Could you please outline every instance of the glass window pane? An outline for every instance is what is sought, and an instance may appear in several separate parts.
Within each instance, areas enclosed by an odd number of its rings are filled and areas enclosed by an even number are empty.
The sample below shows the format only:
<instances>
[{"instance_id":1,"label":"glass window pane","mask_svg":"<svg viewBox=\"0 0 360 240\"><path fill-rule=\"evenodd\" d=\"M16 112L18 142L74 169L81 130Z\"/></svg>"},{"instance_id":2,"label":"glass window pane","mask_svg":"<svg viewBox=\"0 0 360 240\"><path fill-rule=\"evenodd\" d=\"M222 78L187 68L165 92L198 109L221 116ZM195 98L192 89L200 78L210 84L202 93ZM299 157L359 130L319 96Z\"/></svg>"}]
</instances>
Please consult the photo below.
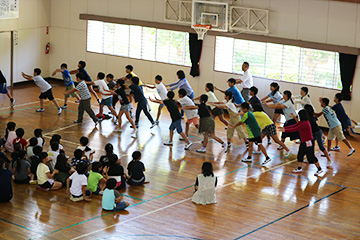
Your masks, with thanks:
<instances>
[{"instance_id":1,"label":"glass window pane","mask_svg":"<svg viewBox=\"0 0 360 240\"><path fill-rule=\"evenodd\" d=\"M234 42L234 38L224 37L216 37L215 61L215 70L219 71L232 72L233 72L233 58Z\"/></svg>"},{"instance_id":2,"label":"glass window pane","mask_svg":"<svg viewBox=\"0 0 360 240\"><path fill-rule=\"evenodd\" d=\"M142 27L140 26L135 26L131 25L130 28L130 40L129 57L141 59L141 51L142 33Z\"/></svg>"},{"instance_id":3,"label":"glass window pane","mask_svg":"<svg viewBox=\"0 0 360 240\"><path fill-rule=\"evenodd\" d=\"M157 35L156 54L156 60L160 62L169 62L170 41L170 31L166 30L158 29L157 31Z\"/></svg>"},{"instance_id":4,"label":"glass window pane","mask_svg":"<svg viewBox=\"0 0 360 240\"><path fill-rule=\"evenodd\" d=\"M143 27L142 40L143 38L142 45L142 59L151 60L155 61L155 56L156 38L156 29L154 28Z\"/></svg>"},{"instance_id":5,"label":"glass window pane","mask_svg":"<svg viewBox=\"0 0 360 240\"><path fill-rule=\"evenodd\" d=\"M251 73L254 75L263 77L265 72L265 59L266 47L266 43L236 39L234 45L234 55L233 70L236 74L242 72L242 65L244 61L249 62L251 69Z\"/></svg>"},{"instance_id":6,"label":"glass window pane","mask_svg":"<svg viewBox=\"0 0 360 240\"><path fill-rule=\"evenodd\" d=\"M300 55L301 49L300 47L284 45L284 52L282 68L282 75L283 73L282 79L286 81L295 82L299 82L299 75L300 65L299 67L300 61Z\"/></svg>"},{"instance_id":7,"label":"glass window pane","mask_svg":"<svg viewBox=\"0 0 360 240\"><path fill-rule=\"evenodd\" d=\"M114 55L129 57L129 36L130 26L128 25L119 24L115 24L114 43Z\"/></svg>"},{"instance_id":8,"label":"glass window pane","mask_svg":"<svg viewBox=\"0 0 360 240\"><path fill-rule=\"evenodd\" d=\"M109 54L113 54L114 52L114 40L115 24L108 23L104 23L104 32L103 30L104 36L104 53Z\"/></svg>"},{"instance_id":9,"label":"glass window pane","mask_svg":"<svg viewBox=\"0 0 360 240\"><path fill-rule=\"evenodd\" d=\"M185 59L184 38L184 32L172 31L170 31L170 63L179 64L184 64Z\"/></svg>"},{"instance_id":10,"label":"glass window pane","mask_svg":"<svg viewBox=\"0 0 360 240\"><path fill-rule=\"evenodd\" d=\"M184 41L185 55L186 53L185 58L185 64L183 65L187 66L191 66L190 52L189 47L189 33L185 33L185 37L184 35L185 39Z\"/></svg>"},{"instance_id":11,"label":"glass window pane","mask_svg":"<svg viewBox=\"0 0 360 240\"><path fill-rule=\"evenodd\" d=\"M95 21L88 21L87 38L87 51L101 53L103 53L103 22Z\"/></svg>"},{"instance_id":12,"label":"glass window pane","mask_svg":"<svg viewBox=\"0 0 360 240\"><path fill-rule=\"evenodd\" d=\"M282 72L283 52L283 46L284 45L278 44L267 43L266 50L266 75L265 73L266 78L281 80L282 80Z\"/></svg>"}]
</instances>

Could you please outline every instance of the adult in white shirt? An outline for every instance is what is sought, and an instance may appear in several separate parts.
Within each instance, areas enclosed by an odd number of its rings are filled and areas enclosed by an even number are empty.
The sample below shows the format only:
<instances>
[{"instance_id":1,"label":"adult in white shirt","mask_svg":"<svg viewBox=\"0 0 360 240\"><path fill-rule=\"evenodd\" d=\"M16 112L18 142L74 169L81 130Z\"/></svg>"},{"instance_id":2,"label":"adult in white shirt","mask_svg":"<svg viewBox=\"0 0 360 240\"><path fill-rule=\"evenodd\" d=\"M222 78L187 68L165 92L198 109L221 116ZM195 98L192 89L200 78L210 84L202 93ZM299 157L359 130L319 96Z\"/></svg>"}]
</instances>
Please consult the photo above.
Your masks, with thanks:
<instances>
[{"instance_id":1,"label":"adult in white shirt","mask_svg":"<svg viewBox=\"0 0 360 240\"><path fill-rule=\"evenodd\" d=\"M246 103L247 102L248 102L250 98L250 89L253 85L253 78L250 72L249 71L249 64L248 62L244 62L242 66L242 69L244 72L243 76L239 79L236 79L236 83L238 83L242 88L241 93Z\"/></svg>"},{"instance_id":2,"label":"adult in white shirt","mask_svg":"<svg viewBox=\"0 0 360 240\"><path fill-rule=\"evenodd\" d=\"M105 74L103 72L99 72L97 76L97 81L95 81L93 85L98 86L100 95L101 95L102 101L101 99L98 117L98 119L102 120L103 111L104 105L105 107L106 105L113 115L113 116L117 117L117 114L112 105L112 97L111 93L107 92L109 91L109 86L108 88L107 84L104 79L105 78Z\"/></svg>"},{"instance_id":3,"label":"adult in white shirt","mask_svg":"<svg viewBox=\"0 0 360 240\"><path fill-rule=\"evenodd\" d=\"M62 111L56 99L53 97L52 88L50 84L42 78L41 73L41 69L35 67L34 72L34 76L28 75L23 72L22 71L22 75L26 80L33 81L34 81L37 86L39 86L41 93L39 97L41 106L40 109L37 109L36 112L44 112L45 110L43 106L44 100L44 99L48 99L54 103L58 110L58 115L60 115Z\"/></svg>"}]
</instances>

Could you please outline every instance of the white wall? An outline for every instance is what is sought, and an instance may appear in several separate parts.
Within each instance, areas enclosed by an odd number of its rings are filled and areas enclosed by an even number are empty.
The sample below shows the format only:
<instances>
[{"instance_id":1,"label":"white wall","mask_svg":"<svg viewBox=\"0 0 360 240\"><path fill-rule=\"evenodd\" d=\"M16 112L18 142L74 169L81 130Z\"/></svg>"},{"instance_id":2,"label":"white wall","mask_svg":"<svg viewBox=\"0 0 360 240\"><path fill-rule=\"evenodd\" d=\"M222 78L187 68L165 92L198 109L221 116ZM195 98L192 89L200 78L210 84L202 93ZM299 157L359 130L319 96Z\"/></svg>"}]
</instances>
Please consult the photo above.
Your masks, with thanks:
<instances>
[{"instance_id":1,"label":"white wall","mask_svg":"<svg viewBox=\"0 0 360 240\"><path fill-rule=\"evenodd\" d=\"M18 45L14 46L14 83L25 80L20 76L22 71L32 74L35 67L41 68L45 77L49 76L49 55L45 55L45 46L50 39L50 35L46 35L46 26L50 26L50 6L51 2L47 0L19 0L19 18L15 19L0 19L0 31L7 31L18 30Z\"/></svg>"},{"instance_id":2,"label":"white wall","mask_svg":"<svg viewBox=\"0 0 360 240\"><path fill-rule=\"evenodd\" d=\"M164 22L164 0L51 0L51 32L50 37L52 45L52 52L50 56L50 71L59 67L62 62L68 63L70 69L75 69L80 59L86 61L89 74L94 78L99 70L107 73L111 72L116 76L122 76L124 72L124 66L131 63L135 68L135 72L146 82L153 81L153 77L158 74L162 74L165 84L176 80L176 71L182 69L187 73L191 70L187 67L119 57L90 53L86 52L86 21L79 20L79 14L84 13L143 20L160 22ZM346 3L324 0L308 0L304 1L296 0L239 0L237 5L270 9L270 35L272 36L356 47L360 47L360 24L356 24L360 21L360 10L358 4ZM196 78L187 75L196 95L202 94L205 83L212 82L222 88L227 88L226 81L232 74L213 71L214 60L215 36L205 36L200 66L201 76ZM327 96L331 100L337 91L329 89L316 87L310 87L311 99L319 112L320 108L317 99L321 96ZM360 90L354 92L352 101L342 103L350 117L360 121L360 114L355 103L360 101ZM269 84L273 81L255 77L255 85L260 88L259 97L264 96L269 90ZM289 90L298 95L301 85L290 83L280 82L281 90ZM360 74L358 65L355 77L354 89L360 89ZM326 125L323 119L322 125Z\"/></svg>"}]
</instances>

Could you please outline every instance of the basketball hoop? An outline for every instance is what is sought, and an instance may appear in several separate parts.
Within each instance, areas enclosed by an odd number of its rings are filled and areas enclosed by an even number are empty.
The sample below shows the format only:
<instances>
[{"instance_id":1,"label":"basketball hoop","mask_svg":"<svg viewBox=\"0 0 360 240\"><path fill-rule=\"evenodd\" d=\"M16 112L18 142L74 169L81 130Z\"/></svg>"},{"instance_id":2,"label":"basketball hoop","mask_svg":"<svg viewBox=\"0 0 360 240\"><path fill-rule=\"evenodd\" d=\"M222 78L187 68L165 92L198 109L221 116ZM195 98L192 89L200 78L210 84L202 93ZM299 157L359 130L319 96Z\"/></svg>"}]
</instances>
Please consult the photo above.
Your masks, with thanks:
<instances>
[{"instance_id":1,"label":"basketball hoop","mask_svg":"<svg viewBox=\"0 0 360 240\"><path fill-rule=\"evenodd\" d=\"M198 40L203 40L205 35L210 28L211 30L211 25L195 24L196 25L192 25L192 27L196 32L198 36Z\"/></svg>"}]
</instances>

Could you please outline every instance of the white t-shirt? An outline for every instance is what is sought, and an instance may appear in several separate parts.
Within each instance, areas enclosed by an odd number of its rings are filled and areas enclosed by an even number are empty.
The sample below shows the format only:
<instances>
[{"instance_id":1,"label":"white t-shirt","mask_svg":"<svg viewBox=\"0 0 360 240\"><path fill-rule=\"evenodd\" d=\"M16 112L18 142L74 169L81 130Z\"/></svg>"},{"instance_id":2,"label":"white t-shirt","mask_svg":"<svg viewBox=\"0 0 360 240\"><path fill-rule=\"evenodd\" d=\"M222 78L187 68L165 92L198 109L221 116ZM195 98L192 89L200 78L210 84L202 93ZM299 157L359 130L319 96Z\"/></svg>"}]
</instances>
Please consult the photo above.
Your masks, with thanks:
<instances>
[{"instance_id":1,"label":"white t-shirt","mask_svg":"<svg viewBox=\"0 0 360 240\"><path fill-rule=\"evenodd\" d=\"M49 167L45 164L41 162L38 166L37 169L36 173L38 180L38 184L41 185L48 181L49 178L48 178L46 173L50 172L50 171Z\"/></svg>"},{"instance_id":2,"label":"white t-shirt","mask_svg":"<svg viewBox=\"0 0 360 240\"><path fill-rule=\"evenodd\" d=\"M43 79L42 76L38 75L36 76L34 76L33 79L36 85L39 86L40 89L43 94L45 92L52 88L50 84Z\"/></svg>"},{"instance_id":3,"label":"white t-shirt","mask_svg":"<svg viewBox=\"0 0 360 240\"><path fill-rule=\"evenodd\" d=\"M208 97L208 102L219 102L215 94L213 94L215 93L210 91L205 93ZM215 107L216 106L210 105L210 109L214 109Z\"/></svg>"},{"instance_id":4,"label":"white t-shirt","mask_svg":"<svg viewBox=\"0 0 360 240\"><path fill-rule=\"evenodd\" d=\"M50 160L51 158L50 165L52 169L55 169L56 161L57 163L57 158L59 154L59 151L48 151L48 156Z\"/></svg>"},{"instance_id":5,"label":"white t-shirt","mask_svg":"<svg viewBox=\"0 0 360 240\"><path fill-rule=\"evenodd\" d=\"M235 113L238 113L238 111L235 105L232 101L228 101L224 100L223 102L224 102L227 108L228 109Z\"/></svg>"},{"instance_id":6,"label":"white t-shirt","mask_svg":"<svg viewBox=\"0 0 360 240\"><path fill-rule=\"evenodd\" d=\"M181 105L182 107L189 106L195 106L194 102L187 96L186 96L182 98L180 98L177 100ZM192 110L184 110L185 113L187 117L187 119L191 119L197 117L198 115L198 110L196 109Z\"/></svg>"},{"instance_id":7,"label":"white t-shirt","mask_svg":"<svg viewBox=\"0 0 360 240\"><path fill-rule=\"evenodd\" d=\"M80 175L76 172L75 172L70 176L70 180L72 180L71 186L70 189L70 193L75 196L81 196L82 194L82 186L87 185L87 177L83 174Z\"/></svg>"},{"instance_id":8,"label":"white t-shirt","mask_svg":"<svg viewBox=\"0 0 360 240\"><path fill-rule=\"evenodd\" d=\"M286 106L287 107L282 109L286 120L287 121L291 120L292 118L290 116L292 112L295 116L297 116L294 105L293 104L291 101L292 100L289 100L285 102L285 100L283 100L279 103L282 105Z\"/></svg>"},{"instance_id":9,"label":"white t-shirt","mask_svg":"<svg viewBox=\"0 0 360 240\"><path fill-rule=\"evenodd\" d=\"M37 146L39 146L43 147L44 143L45 143L43 138L41 137L39 137L37 138L38 142Z\"/></svg>"},{"instance_id":10,"label":"white t-shirt","mask_svg":"<svg viewBox=\"0 0 360 240\"><path fill-rule=\"evenodd\" d=\"M109 89L105 81L106 80L101 79L103 80L98 80L94 82L95 85L99 87L99 91L101 95L102 99L106 99L111 97L111 95L105 95L103 94L108 92L104 91L105 90L109 90Z\"/></svg>"},{"instance_id":11,"label":"white t-shirt","mask_svg":"<svg viewBox=\"0 0 360 240\"><path fill-rule=\"evenodd\" d=\"M164 84L162 82L159 84L155 84L155 86L159 95L162 101L163 100L167 98L167 92L168 92Z\"/></svg>"},{"instance_id":12,"label":"white t-shirt","mask_svg":"<svg viewBox=\"0 0 360 240\"><path fill-rule=\"evenodd\" d=\"M76 87L76 88L79 92L79 93L81 100L86 100L91 98L91 95L87 85L83 79Z\"/></svg>"},{"instance_id":13,"label":"white t-shirt","mask_svg":"<svg viewBox=\"0 0 360 240\"><path fill-rule=\"evenodd\" d=\"M85 154L88 159L88 160L92 160L92 158L90 158L90 155L94 153L96 151L92 150L89 146L88 148L91 150L85 151L85 150L87 146L78 146L77 149L79 149L83 151L84 151Z\"/></svg>"}]
</instances>

